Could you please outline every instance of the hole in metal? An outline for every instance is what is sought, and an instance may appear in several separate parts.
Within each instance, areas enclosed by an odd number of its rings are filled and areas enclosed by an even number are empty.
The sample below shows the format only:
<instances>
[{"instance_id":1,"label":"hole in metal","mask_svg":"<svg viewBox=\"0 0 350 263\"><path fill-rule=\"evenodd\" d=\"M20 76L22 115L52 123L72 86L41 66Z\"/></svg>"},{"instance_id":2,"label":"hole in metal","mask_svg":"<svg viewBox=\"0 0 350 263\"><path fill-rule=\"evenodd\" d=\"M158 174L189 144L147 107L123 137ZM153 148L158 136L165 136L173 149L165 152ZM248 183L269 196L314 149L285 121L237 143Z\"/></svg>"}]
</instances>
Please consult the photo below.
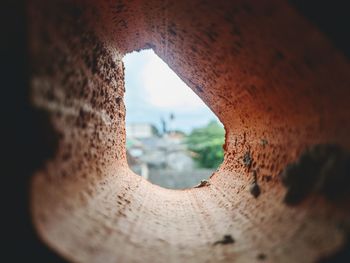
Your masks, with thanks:
<instances>
[{"instance_id":1,"label":"hole in metal","mask_svg":"<svg viewBox=\"0 0 350 263\"><path fill-rule=\"evenodd\" d=\"M131 170L153 183L166 188L179 189L188 188L199 184L203 186L209 184L205 182L221 163L223 159L223 146L225 133L223 126L215 115L197 95L180 78L168 65L151 50L142 50L142 51L129 53L123 59L125 70L125 80L126 130L127 138L126 143L128 163Z\"/></svg>"}]
</instances>

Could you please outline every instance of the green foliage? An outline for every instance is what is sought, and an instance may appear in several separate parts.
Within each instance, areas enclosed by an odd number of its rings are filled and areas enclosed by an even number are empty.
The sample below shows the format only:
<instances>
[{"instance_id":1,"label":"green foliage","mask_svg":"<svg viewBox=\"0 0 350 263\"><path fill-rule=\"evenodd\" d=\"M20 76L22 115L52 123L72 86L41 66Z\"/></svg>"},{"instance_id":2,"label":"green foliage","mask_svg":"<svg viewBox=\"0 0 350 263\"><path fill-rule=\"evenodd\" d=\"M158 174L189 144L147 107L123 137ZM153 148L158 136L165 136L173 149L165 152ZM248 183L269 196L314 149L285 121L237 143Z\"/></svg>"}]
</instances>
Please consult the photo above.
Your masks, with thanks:
<instances>
[{"instance_id":1,"label":"green foliage","mask_svg":"<svg viewBox=\"0 0 350 263\"><path fill-rule=\"evenodd\" d=\"M224 142L224 138L225 134L224 128L215 121L210 121L207 126L200 128L194 129L188 137L186 141L188 146L189 150L195 153L194 159L195 159L200 167L207 168L216 168L220 165L223 160L223 150L222 146Z\"/></svg>"},{"instance_id":2,"label":"green foliage","mask_svg":"<svg viewBox=\"0 0 350 263\"><path fill-rule=\"evenodd\" d=\"M160 133L158 129L156 129L158 128L153 125L152 126L152 131L155 136L160 136Z\"/></svg>"}]
</instances>

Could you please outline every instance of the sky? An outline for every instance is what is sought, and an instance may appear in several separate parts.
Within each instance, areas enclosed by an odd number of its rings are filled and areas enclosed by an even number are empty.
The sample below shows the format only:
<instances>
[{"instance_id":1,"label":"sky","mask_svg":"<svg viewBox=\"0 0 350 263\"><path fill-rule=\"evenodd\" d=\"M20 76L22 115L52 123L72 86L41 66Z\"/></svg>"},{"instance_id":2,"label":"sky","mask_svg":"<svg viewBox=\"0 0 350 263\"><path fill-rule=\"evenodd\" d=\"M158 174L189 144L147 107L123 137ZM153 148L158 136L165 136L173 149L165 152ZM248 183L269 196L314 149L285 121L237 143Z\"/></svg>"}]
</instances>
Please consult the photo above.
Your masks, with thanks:
<instances>
[{"instance_id":1,"label":"sky","mask_svg":"<svg viewBox=\"0 0 350 263\"><path fill-rule=\"evenodd\" d=\"M206 105L169 67L164 61L155 54L152 49L127 54L123 59L125 70L125 84L126 92L125 96L126 114L126 124L137 123L151 123L161 130L161 117L169 123L169 117L172 112L176 118L167 126L173 130L180 130L188 133L194 128L206 125L209 121L214 120L219 121L212 111Z\"/></svg>"}]
</instances>

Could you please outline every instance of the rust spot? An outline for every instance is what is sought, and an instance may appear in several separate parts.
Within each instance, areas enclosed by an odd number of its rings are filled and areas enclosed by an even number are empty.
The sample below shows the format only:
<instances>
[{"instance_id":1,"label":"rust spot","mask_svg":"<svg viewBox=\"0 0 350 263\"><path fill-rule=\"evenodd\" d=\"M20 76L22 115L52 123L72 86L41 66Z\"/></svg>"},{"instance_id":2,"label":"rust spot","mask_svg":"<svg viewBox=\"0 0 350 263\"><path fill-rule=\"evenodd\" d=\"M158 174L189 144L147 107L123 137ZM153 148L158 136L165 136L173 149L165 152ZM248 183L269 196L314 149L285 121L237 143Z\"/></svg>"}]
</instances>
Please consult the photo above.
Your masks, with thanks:
<instances>
[{"instance_id":1,"label":"rust spot","mask_svg":"<svg viewBox=\"0 0 350 263\"><path fill-rule=\"evenodd\" d=\"M220 240L217 241L213 243L214 247L216 245L224 245L231 244L235 243L235 241L231 235L224 235L224 237Z\"/></svg>"},{"instance_id":2,"label":"rust spot","mask_svg":"<svg viewBox=\"0 0 350 263\"><path fill-rule=\"evenodd\" d=\"M287 165L281 174L281 178L283 185L288 189L284 199L284 203L291 205L298 204L311 193L319 194L325 196L327 199L332 201L348 199L350 194L350 177L348 176L350 173L350 155L340 147L336 145L318 144L304 151L296 162Z\"/></svg>"}]
</instances>

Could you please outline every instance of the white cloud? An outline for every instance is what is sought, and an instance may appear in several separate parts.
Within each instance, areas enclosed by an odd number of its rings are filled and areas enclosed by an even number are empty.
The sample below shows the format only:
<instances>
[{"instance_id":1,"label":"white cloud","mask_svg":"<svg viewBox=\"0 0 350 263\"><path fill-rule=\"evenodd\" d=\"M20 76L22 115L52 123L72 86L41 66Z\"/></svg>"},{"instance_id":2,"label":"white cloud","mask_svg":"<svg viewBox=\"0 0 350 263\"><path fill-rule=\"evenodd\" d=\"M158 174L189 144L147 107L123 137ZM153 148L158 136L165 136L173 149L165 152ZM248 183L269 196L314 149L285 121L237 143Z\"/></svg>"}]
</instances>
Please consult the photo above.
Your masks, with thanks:
<instances>
[{"instance_id":1,"label":"white cloud","mask_svg":"<svg viewBox=\"0 0 350 263\"><path fill-rule=\"evenodd\" d=\"M174 127L172 128L189 132L195 127L199 127L205 125L209 121L217 118L205 104L155 53L151 49L139 52L133 52L126 55L123 59L125 67L125 81L126 91L125 96L126 112L126 123L148 122L157 125L160 129L160 118L168 118L170 113L175 114L176 118L172 123Z\"/></svg>"},{"instance_id":2,"label":"white cloud","mask_svg":"<svg viewBox=\"0 0 350 263\"><path fill-rule=\"evenodd\" d=\"M204 103L169 67L165 62L161 59L151 50L143 51L137 54L139 55L143 52L144 59L147 61L141 73L142 83L143 87L147 94L147 100L156 107L172 110L172 109L183 110L199 109L207 106Z\"/></svg>"}]
</instances>

